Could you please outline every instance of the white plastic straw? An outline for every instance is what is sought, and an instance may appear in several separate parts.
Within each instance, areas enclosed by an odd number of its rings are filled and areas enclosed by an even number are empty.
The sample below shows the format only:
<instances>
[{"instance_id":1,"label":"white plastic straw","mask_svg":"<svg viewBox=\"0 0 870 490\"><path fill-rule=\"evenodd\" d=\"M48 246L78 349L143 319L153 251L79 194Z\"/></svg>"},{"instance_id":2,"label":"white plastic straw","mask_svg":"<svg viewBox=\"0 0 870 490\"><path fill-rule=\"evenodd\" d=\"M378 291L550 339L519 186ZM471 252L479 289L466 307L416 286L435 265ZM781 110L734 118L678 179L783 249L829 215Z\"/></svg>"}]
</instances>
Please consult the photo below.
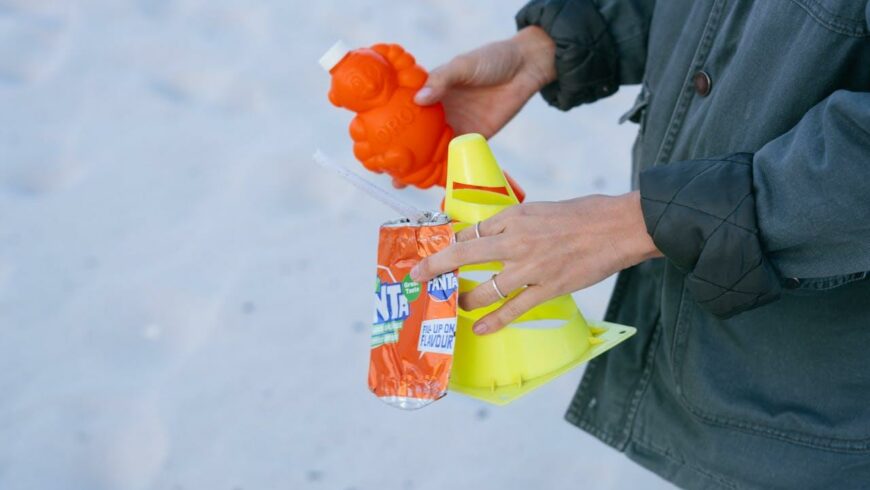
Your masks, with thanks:
<instances>
[{"instance_id":1,"label":"white plastic straw","mask_svg":"<svg viewBox=\"0 0 870 490\"><path fill-rule=\"evenodd\" d=\"M414 222L422 222L431 214L419 209L414 206L403 201L386 190L374 184L330 159L322 150L318 149L313 156L314 160L322 166L330 169L368 195L386 205L403 216Z\"/></svg>"}]
</instances>

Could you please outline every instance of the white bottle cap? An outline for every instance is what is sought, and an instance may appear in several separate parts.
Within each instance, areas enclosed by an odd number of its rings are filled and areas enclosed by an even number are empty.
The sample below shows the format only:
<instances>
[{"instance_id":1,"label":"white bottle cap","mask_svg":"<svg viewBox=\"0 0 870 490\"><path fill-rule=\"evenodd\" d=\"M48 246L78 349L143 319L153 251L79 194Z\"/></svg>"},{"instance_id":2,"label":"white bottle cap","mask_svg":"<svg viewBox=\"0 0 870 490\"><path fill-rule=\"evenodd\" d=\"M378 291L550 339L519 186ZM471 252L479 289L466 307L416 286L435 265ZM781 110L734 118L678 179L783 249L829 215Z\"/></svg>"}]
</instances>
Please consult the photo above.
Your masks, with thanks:
<instances>
[{"instance_id":1,"label":"white bottle cap","mask_svg":"<svg viewBox=\"0 0 870 490\"><path fill-rule=\"evenodd\" d=\"M332 70L345 56L350 51L343 41L339 40L319 59L320 65L328 72Z\"/></svg>"}]
</instances>

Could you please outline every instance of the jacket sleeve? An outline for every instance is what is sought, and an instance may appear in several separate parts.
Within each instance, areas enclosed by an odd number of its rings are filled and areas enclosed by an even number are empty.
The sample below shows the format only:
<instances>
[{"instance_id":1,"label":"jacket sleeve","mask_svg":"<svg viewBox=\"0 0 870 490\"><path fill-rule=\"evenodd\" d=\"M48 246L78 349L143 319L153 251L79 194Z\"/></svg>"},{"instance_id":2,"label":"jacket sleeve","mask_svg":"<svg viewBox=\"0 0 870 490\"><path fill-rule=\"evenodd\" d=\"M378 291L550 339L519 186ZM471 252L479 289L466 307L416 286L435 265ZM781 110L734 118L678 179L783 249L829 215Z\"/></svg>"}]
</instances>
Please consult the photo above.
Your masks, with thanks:
<instances>
[{"instance_id":1,"label":"jacket sleeve","mask_svg":"<svg viewBox=\"0 0 870 490\"><path fill-rule=\"evenodd\" d=\"M591 102L615 93L620 85L641 83L646 57L648 32L655 0L532 0L515 15L518 29L531 25L537 25L546 31L556 44L556 64L557 80L542 89L541 94L549 104L563 110L568 110L578 105Z\"/></svg>"},{"instance_id":2,"label":"jacket sleeve","mask_svg":"<svg viewBox=\"0 0 870 490\"><path fill-rule=\"evenodd\" d=\"M828 288L866 277L870 267L870 195L867 191L870 173L870 93L841 91L832 94L809 111L793 129L765 145L754 154L735 154L728 157L688 161L653 167L640 174L640 188L644 217L648 231L663 254L687 275L687 287L694 299L715 315L727 317L777 299L784 283L789 287Z\"/></svg>"}]
</instances>

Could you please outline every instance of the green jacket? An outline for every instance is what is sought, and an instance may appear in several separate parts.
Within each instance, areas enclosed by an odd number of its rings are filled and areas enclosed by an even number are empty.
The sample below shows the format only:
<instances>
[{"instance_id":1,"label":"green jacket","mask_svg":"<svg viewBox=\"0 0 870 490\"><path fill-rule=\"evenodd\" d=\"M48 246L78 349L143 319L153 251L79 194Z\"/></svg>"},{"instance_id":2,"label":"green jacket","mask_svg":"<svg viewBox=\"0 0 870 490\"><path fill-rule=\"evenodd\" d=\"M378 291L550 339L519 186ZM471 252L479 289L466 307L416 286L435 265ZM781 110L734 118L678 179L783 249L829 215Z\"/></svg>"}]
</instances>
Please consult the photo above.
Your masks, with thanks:
<instances>
[{"instance_id":1,"label":"green jacket","mask_svg":"<svg viewBox=\"0 0 870 490\"><path fill-rule=\"evenodd\" d=\"M625 118L640 124L633 151L634 187L640 189L647 229L666 258L646 262L619 274L606 320L637 326L638 335L632 340L589 364L566 418L677 485L694 488L870 488L870 125L870 3L861 0L533 0L517 14L518 26L539 25L555 40L558 79L541 92L548 102L564 110L611 94L624 84L642 84L641 94Z\"/></svg>"}]
</instances>

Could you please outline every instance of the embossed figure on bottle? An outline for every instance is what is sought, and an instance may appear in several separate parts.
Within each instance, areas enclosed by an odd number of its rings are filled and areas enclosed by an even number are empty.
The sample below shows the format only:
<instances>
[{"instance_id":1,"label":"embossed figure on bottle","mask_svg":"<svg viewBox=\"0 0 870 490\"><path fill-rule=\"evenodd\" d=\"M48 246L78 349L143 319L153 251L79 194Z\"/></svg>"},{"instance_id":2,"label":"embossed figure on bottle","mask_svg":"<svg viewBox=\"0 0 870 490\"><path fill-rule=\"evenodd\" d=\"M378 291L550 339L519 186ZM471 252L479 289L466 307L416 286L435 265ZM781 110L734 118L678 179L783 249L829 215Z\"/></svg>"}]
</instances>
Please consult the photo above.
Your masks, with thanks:
<instances>
[{"instance_id":1,"label":"embossed figure on bottle","mask_svg":"<svg viewBox=\"0 0 870 490\"><path fill-rule=\"evenodd\" d=\"M350 125L350 134L354 142L353 153L368 170L390 174L396 187L412 185L422 188L445 184L447 148L454 132L447 123L442 105L420 106L413 102L414 94L422 87L428 76L427 72L417 64L414 58L397 44L380 44L349 51L339 42L320 61L333 77L328 99L336 106L346 108L356 113Z\"/></svg>"}]
</instances>

